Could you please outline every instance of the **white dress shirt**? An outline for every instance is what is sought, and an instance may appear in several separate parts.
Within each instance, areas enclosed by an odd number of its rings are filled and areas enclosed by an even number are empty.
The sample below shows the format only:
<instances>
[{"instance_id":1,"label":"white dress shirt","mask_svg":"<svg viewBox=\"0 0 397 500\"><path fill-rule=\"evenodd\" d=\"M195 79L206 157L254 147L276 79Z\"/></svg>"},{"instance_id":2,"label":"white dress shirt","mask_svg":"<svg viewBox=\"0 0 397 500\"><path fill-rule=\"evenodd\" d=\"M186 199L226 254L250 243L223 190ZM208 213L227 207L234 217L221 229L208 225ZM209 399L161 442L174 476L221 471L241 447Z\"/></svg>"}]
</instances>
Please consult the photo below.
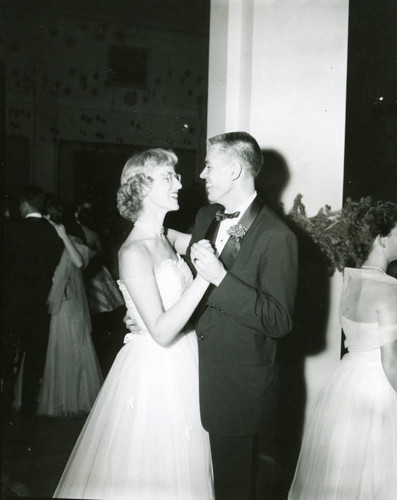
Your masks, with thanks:
<instances>
[{"instance_id":1,"label":"white dress shirt","mask_svg":"<svg viewBox=\"0 0 397 500\"><path fill-rule=\"evenodd\" d=\"M221 253L228 240L230 236L227 232L232 226L238 224L245 212L257 196L256 190L252 195L241 204L237 207L235 211L239 211L240 213L238 217L221 221L218 233L216 238L215 245L216 250L218 255Z\"/></svg>"},{"instance_id":2,"label":"white dress shirt","mask_svg":"<svg viewBox=\"0 0 397 500\"><path fill-rule=\"evenodd\" d=\"M27 218L43 218L43 215L41 213L35 212L33 212L28 214L24 217Z\"/></svg>"}]
</instances>

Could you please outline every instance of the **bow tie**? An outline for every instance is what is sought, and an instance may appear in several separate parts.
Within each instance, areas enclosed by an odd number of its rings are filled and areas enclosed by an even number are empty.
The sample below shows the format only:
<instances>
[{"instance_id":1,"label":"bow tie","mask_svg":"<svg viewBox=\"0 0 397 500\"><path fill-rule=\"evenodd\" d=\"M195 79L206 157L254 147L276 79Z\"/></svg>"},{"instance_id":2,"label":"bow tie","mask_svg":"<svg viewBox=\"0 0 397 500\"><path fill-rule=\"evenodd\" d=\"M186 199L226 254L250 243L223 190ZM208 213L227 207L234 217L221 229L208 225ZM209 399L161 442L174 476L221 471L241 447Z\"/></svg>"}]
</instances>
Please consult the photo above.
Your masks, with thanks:
<instances>
[{"instance_id":1,"label":"bow tie","mask_svg":"<svg viewBox=\"0 0 397 500\"><path fill-rule=\"evenodd\" d=\"M226 219L230 219L238 217L240 214L239 210L233 213L225 213L224 211L220 210L218 210L215 214L215 219L218 221L223 221Z\"/></svg>"}]
</instances>

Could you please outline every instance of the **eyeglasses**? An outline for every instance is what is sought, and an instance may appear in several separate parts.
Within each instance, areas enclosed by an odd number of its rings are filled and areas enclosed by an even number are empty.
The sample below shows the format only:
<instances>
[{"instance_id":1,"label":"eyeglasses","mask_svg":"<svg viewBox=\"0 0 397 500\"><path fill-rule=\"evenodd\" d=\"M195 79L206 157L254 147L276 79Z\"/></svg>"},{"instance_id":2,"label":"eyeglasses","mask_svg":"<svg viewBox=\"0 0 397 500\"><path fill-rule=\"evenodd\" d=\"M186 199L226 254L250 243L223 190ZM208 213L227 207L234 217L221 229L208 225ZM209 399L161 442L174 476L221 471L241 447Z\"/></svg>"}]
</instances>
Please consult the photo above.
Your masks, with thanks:
<instances>
[{"instance_id":1,"label":"eyeglasses","mask_svg":"<svg viewBox=\"0 0 397 500\"><path fill-rule=\"evenodd\" d=\"M169 184L172 185L175 181L181 182L181 175L176 173L169 172L169 173L164 174L160 177Z\"/></svg>"}]
</instances>

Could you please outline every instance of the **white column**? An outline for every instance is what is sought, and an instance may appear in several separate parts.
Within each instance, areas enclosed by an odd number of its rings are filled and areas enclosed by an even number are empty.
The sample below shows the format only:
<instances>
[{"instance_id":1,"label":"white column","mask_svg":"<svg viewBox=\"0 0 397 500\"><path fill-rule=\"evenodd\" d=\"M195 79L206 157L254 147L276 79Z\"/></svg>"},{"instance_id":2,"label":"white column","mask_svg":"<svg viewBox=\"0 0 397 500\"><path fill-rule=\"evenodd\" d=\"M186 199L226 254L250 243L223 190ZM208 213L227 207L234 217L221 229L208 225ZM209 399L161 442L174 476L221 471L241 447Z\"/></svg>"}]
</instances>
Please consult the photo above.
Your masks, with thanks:
<instances>
[{"instance_id":1,"label":"white column","mask_svg":"<svg viewBox=\"0 0 397 500\"><path fill-rule=\"evenodd\" d=\"M212 0L211 5L208 123L208 136L235 130L245 130L255 137L262 148L275 150L283 156L290 170L291 180L284 196L285 206L288 212L296 195L301 193L309 215L313 215L326 203L336 209L342 206L347 56L348 0ZM340 346L340 329L338 317L338 308L342 279L338 272L331 282L330 307L325 350L318 355L307 358L305 371L308 391L308 407L315 399L319 389L329 377L339 360Z\"/></svg>"},{"instance_id":2,"label":"white column","mask_svg":"<svg viewBox=\"0 0 397 500\"><path fill-rule=\"evenodd\" d=\"M208 105L208 136L227 131L240 130L247 130L250 125L251 107L250 109L252 80L253 26L254 5L252 0L215 0L211 4L210 43L210 58L209 62L210 86Z\"/></svg>"}]
</instances>

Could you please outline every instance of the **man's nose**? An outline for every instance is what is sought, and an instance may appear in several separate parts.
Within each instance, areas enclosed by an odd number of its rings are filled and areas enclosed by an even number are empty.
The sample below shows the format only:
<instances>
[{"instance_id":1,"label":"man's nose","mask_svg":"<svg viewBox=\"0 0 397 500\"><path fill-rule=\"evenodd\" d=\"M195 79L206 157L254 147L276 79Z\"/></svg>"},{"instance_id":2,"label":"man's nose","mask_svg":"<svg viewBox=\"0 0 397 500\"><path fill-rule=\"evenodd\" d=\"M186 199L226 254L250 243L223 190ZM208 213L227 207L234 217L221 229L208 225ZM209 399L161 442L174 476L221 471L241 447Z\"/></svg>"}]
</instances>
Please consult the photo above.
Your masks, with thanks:
<instances>
[{"instance_id":1,"label":"man's nose","mask_svg":"<svg viewBox=\"0 0 397 500\"><path fill-rule=\"evenodd\" d=\"M206 177L206 166L201 172L199 176L201 179L205 179Z\"/></svg>"}]
</instances>

